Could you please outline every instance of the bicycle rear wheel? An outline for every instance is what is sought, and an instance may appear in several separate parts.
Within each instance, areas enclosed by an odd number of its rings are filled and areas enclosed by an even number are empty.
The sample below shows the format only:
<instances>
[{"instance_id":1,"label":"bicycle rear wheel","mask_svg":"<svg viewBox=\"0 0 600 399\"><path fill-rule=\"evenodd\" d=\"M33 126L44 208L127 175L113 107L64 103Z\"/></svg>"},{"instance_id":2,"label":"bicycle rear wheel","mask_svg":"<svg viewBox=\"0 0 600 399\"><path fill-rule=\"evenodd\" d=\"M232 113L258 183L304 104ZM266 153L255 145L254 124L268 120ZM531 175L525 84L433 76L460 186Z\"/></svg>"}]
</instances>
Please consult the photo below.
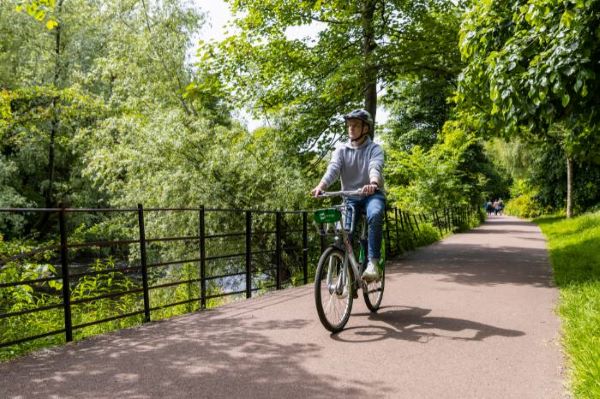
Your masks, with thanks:
<instances>
[{"instance_id":1,"label":"bicycle rear wheel","mask_svg":"<svg viewBox=\"0 0 600 399\"><path fill-rule=\"evenodd\" d=\"M363 295L367 308L372 312L377 312L380 307L383 295L385 284L385 266L379 270L380 278L378 281L371 281L366 284L366 289L363 289Z\"/></svg>"},{"instance_id":2,"label":"bicycle rear wheel","mask_svg":"<svg viewBox=\"0 0 600 399\"><path fill-rule=\"evenodd\" d=\"M332 246L326 249L323 253L318 263L315 278L315 299L317 311L320 321L326 329L334 333L341 331L344 327L348 320L350 315L353 301L353 276L351 268L344 265L344 252L338 248Z\"/></svg>"}]
</instances>

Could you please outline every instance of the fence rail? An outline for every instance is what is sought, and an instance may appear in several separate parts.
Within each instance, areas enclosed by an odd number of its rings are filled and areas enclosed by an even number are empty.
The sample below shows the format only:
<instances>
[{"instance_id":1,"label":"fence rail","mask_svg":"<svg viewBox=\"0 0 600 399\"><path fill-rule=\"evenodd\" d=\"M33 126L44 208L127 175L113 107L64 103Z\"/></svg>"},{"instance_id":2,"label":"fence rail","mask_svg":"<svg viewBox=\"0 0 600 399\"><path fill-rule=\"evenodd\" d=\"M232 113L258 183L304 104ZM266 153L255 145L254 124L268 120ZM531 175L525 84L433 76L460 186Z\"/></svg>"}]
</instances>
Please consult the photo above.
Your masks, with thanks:
<instances>
[{"instance_id":1,"label":"fence rail","mask_svg":"<svg viewBox=\"0 0 600 399\"><path fill-rule=\"evenodd\" d=\"M40 278L26 278L19 281L0 281L0 300L3 290L19 287L30 287L51 282L60 283L60 291L53 292L54 303L23 309L8 311L0 306L0 322L21 316L62 309L62 328L43 331L34 335L3 341L4 334L0 334L0 348L21 344L25 342L62 334L66 342L73 341L73 331L103 323L131 317L142 317L142 322L150 322L154 312L177 306L194 305L201 310L207 308L209 300L234 296L251 297L255 292L274 288L278 290L295 282L308 283L313 265L327 243L316 229L309 229L309 220L313 215L308 211L281 211L243 210L199 207L195 208L144 208L141 204L136 208L107 209L95 208L0 208L0 214L51 213L58 219L58 243L11 256L0 255L0 277L2 271L38 254L54 253L54 271ZM413 214L394 207L386 211L384 236L387 253L393 256L415 247L417 236L425 223L437 228L441 236L459 226L465 226L478 212L477 208L464 208L452 207L429 213ZM136 222L129 225L137 230L138 238L82 242L73 238L73 228L69 229L69 216L107 213L136 215ZM172 213L184 214L193 213L197 224L197 231L193 234L147 237L149 215L163 215ZM73 320L73 308L105 299L121 298L136 295L137 308L122 309L118 314L96 320L75 324ZM99 269L73 262L77 252L97 248L113 248L126 247L129 254L140 254L134 265L130 259L121 265ZM73 291L79 282L89 277L117 275L115 273L134 275L137 285L119 292L89 292L83 297ZM162 260L151 245L194 244L194 253L180 259ZM187 299L153 305L152 291L182 286L188 287ZM214 226L207 230L207 217L214 214L224 218L223 213L229 218L238 218L241 231L221 232ZM195 275L172 281L160 280L168 274L163 269L179 265L192 265ZM232 239L243 240L232 248L243 247L243 251L226 252L223 242ZM269 227L257 219L261 217L274 217ZM222 261L221 267L209 267L215 261ZM260 257L269 257L265 264L261 264ZM228 290L225 281L234 285ZM295 217L300 220L287 220Z\"/></svg>"}]
</instances>

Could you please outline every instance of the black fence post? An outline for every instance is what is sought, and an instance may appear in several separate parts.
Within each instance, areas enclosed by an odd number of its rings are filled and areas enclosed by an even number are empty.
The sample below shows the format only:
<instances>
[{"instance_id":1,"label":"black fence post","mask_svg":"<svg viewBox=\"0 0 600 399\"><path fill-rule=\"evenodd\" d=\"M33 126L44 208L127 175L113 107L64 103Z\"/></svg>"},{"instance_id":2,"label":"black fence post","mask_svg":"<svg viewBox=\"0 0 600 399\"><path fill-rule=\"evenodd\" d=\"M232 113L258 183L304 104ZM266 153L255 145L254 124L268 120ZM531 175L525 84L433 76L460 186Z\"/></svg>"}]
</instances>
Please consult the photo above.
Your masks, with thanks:
<instances>
[{"instance_id":1,"label":"black fence post","mask_svg":"<svg viewBox=\"0 0 600 399\"><path fill-rule=\"evenodd\" d=\"M413 214L413 217L417 231L421 232L420 231L420 230L417 217L415 217L417 216Z\"/></svg>"},{"instance_id":2,"label":"black fence post","mask_svg":"<svg viewBox=\"0 0 600 399\"><path fill-rule=\"evenodd\" d=\"M322 254L325 250L327 247L327 243L325 234L324 233L323 226L322 224L319 230L320 238L320 253Z\"/></svg>"},{"instance_id":3,"label":"black fence post","mask_svg":"<svg viewBox=\"0 0 600 399\"><path fill-rule=\"evenodd\" d=\"M143 208L142 204L138 204L138 213L139 231L140 253L140 257L142 277L143 289L144 311L144 322L148 322L151 320L150 315L149 292L148 283L147 262L146 243L145 232L144 217Z\"/></svg>"},{"instance_id":4,"label":"black fence post","mask_svg":"<svg viewBox=\"0 0 600 399\"><path fill-rule=\"evenodd\" d=\"M251 265L252 253L251 249L252 243L252 216L251 211L246 211L245 218L246 222L245 241L245 251L246 273L246 298L250 298L252 294L252 288Z\"/></svg>"},{"instance_id":5,"label":"black fence post","mask_svg":"<svg viewBox=\"0 0 600 399\"><path fill-rule=\"evenodd\" d=\"M451 208L453 223L455 226L459 226L459 222L457 208L458 207L454 206Z\"/></svg>"},{"instance_id":6,"label":"black fence post","mask_svg":"<svg viewBox=\"0 0 600 399\"><path fill-rule=\"evenodd\" d=\"M63 304L64 314L65 336L66 342L70 342L73 340L72 331L72 324L70 296L70 282L68 264L68 252L66 226L66 211L62 204L60 204L59 219L60 241L60 255L61 263L62 285Z\"/></svg>"},{"instance_id":7,"label":"black fence post","mask_svg":"<svg viewBox=\"0 0 600 399\"><path fill-rule=\"evenodd\" d=\"M414 239L416 239L416 233L414 228L413 227L411 219L411 216L409 212L405 212L406 222L406 224L410 230ZM413 249L416 248L416 243L413 239L412 241L412 247Z\"/></svg>"},{"instance_id":8,"label":"black fence post","mask_svg":"<svg viewBox=\"0 0 600 399\"><path fill-rule=\"evenodd\" d=\"M401 227L401 231L403 232L407 231L406 230L404 223L404 219L403 212L400 208L398 211L400 220Z\"/></svg>"},{"instance_id":9,"label":"black fence post","mask_svg":"<svg viewBox=\"0 0 600 399\"><path fill-rule=\"evenodd\" d=\"M276 212L276 288L277 290L281 289L281 270L282 266L281 263L282 259L281 240L281 232L282 228L281 224L281 212Z\"/></svg>"},{"instance_id":10,"label":"black fence post","mask_svg":"<svg viewBox=\"0 0 600 399\"><path fill-rule=\"evenodd\" d=\"M397 250L399 254L403 252L401 248L400 237L398 225L398 208L394 208L395 229L396 235L396 244Z\"/></svg>"},{"instance_id":11,"label":"black fence post","mask_svg":"<svg viewBox=\"0 0 600 399\"><path fill-rule=\"evenodd\" d=\"M386 236L385 245L385 249L386 257L387 259L391 258L391 240L390 235L389 220L387 208L387 203L385 209L384 207L385 223L385 232Z\"/></svg>"},{"instance_id":12,"label":"black fence post","mask_svg":"<svg viewBox=\"0 0 600 399\"><path fill-rule=\"evenodd\" d=\"M200 263L200 303L201 309L206 309L206 247L205 234L206 236L205 227L205 206L201 204L199 212L199 241Z\"/></svg>"},{"instance_id":13,"label":"black fence post","mask_svg":"<svg viewBox=\"0 0 600 399\"><path fill-rule=\"evenodd\" d=\"M303 233L303 248L302 252L303 252L302 256L303 274L303 283L306 284L308 283L308 215L306 211L302 212L303 228L302 235Z\"/></svg>"},{"instance_id":14,"label":"black fence post","mask_svg":"<svg viewBox=\"0 0 600 399\"><path fill-rule=\"evenodd\" d=\"M442 212L442 215L440 215L440 219L443 223L444 231L447 232L448 230L447 213L445 208L443 208L441 212Z\"/></svg>"},{"instance_id":15,"label":"black fence post","mask_svg":"<svg viewBox=\"0 0 600 399\"><path fill-rule=\"evenodd\" d=\"M440 237L444 237L442 236L444 235L440 219L438 215L437 211L433 211L433 215L434 219L439 231L440 231Z\"/></svg>"}]
</instances>

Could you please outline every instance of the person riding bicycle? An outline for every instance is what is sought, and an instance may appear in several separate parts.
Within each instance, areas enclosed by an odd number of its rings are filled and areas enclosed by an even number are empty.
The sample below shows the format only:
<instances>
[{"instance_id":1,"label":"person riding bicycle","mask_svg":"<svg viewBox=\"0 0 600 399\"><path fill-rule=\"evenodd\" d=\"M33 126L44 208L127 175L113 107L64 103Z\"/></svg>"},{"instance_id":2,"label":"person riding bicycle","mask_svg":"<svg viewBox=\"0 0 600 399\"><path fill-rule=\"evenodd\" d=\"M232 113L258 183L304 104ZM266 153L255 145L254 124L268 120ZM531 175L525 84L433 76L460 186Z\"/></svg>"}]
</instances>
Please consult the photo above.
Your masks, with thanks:
<instances>
[{"instance_id":1,"label":"person riding bicycle","mask_svg":"<svg viewBox=\"0 0 600 399\"><path fill-rule=\"evenodd\" d=\"M335 149L327 169L320 182L311 192L315 198L340 177L342 191L360 191L364 196L348 197L348 205L358 210L366 210L368 229L368 265L362 275L363 280L372 281L379 279L378 267L381 251L385 205L384 181L383 176L384 154L380 145L373 142L370 136L373 131L373 119L368 111L361 109L357 109L344 116L348 132L349 142L339 146ZM350 217L345 228L350 228Z\"/></svg>"}]
</instances>

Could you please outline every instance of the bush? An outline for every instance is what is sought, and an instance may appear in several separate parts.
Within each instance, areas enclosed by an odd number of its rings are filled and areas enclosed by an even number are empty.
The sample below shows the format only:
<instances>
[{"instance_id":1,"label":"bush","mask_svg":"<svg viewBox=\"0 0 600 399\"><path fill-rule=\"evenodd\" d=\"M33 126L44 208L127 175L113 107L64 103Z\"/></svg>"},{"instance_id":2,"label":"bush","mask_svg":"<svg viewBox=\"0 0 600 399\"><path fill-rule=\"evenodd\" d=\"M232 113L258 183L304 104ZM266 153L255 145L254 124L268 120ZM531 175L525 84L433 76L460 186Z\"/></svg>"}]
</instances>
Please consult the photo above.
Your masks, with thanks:
<instances>
[{"instance_id":1,"label":"bush","mask_svg":"<svg viewBox=\"0 0 600 399\"><path fill-rule=\"evenodd\" d=\"M437 241L441 238L438 230L433 226L429 223L425 223L420 225L418 233L416 239L416 247L425 246L431 244Z\"/></svg>"},{"instance_id":2,"label":"bush","mask_svg":"<svg viewBox=\"0 0 600 399\"><path fill-rule=\"evenodd\" d=\"M523 194L507 201L504 211L507 214L523 218L534 218L539 216L543 213L541 207L532 194Z\"/></svg>"},{"instance_id":3,"label":"bush","mask_svg":"<svg viewBox=\"0 0 600 399\"><path fill-rule=\"evenodd\" d=\"M586 210L586 212L591 213L595 213L600 212L600 203L596 204L597 205L592 206Z\"/></svg>"}]
</instances>

